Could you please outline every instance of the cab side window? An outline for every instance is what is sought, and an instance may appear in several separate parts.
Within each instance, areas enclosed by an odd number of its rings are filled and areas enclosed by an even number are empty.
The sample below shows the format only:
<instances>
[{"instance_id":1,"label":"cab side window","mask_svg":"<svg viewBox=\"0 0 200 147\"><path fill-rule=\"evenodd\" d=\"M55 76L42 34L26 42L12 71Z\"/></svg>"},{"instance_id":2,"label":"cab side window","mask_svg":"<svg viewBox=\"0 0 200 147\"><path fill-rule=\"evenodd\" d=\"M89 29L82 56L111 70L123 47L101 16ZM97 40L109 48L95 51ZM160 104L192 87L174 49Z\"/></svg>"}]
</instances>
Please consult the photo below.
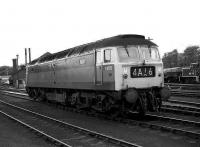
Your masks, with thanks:
<instances>
[{"instance_id":1,"label":"cab side window","mask_svg":"<svg viewBox=\"0 0 200 147\"><path fill-rule=\"evenodd\" d=\"M104 50L104 63L107 63L115 61L114 60L113 52L112 49L108 49Z\"/></svg>"}]
</instances>

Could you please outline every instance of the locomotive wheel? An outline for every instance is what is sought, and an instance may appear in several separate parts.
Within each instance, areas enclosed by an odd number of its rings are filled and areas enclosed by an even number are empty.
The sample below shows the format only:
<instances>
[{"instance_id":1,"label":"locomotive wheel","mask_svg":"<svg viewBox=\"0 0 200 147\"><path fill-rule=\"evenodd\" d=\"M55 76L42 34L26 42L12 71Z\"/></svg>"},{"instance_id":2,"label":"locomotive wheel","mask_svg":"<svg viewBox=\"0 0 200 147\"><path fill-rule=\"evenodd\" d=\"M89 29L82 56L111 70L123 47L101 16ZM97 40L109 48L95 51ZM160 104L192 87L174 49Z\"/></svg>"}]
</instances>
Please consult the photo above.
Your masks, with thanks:
<instances>
[{"instance_id":1,"label":"locomotive wheel","mask_svg":"<svg viewBox=\"0 0 200 147\"><path fill-rule=\"evenodd\" d=\"M77 99L76 97L72 97L71 104L72 105L76 105Z\"/></svg>"},{"instance_id":2,"label":"locomotive wheel","mask_svg":"<svg viewBox=\"0 0 200 147\"><path fill-rule=\"evenodd\" d=\"M31 97L32 99L32 90L30 88L26 88L26 90L30 98Z\"/></svg>"},{"instance_id":3,"label":"locomotive wheel","mask_svg":"<svg viewBox=\"0 0 200 147\"><path fill-rule=\"evenodd\" d=\"M30 90L28 93L29 97L33 98L33 92Z\"/></svg>"},{"instance_id":4,"label":"locomotive wheel","mask_svg":"<svg viewBox=\"0 0 200 147\"><path fill-rule=\"evenodd\" d=\"M151 92L149 92L149 100L148 98L149 101L148 106L149 104L149 108L150 110L156 112L154 111L158 112L160 107L161 107L159 100L159 98L156 98L154 94Z\"/></svg>"},{"instance_id":5,"label":"locomotive wheel","mask_svg":"<svg viewBox=\"0 0 200 147\"><path fill-rule=\"evenodd\" d=\"M29 96L35 100L36 98L36 96L35 89L30 89L29 92Z\"/></svg>"},{"instance_id":6,"label":"locomotive wheel","mask_svg":"<svg viewBox=\"0 0 200 147\"><path fill-rule=\"evenodd\" d=\"M71 106L76 107L77 107L79 95L79 93L73 93L71 96L70 101L69 101Z\"/></svg>"},{"instance_id":7,"label":"locomotive wheel","mask_svg":"<svg viewBox=\"0 0 200 147\"><path fill-rule=\"evenodd\" d=\"M125 117L126 117L129 112L128 108L127 110L126 107L126 102L123 100L122 100L120 108L119 106L120 116Z\"/></svg>"},{"instance_id":8,"label":"locomotive wheel","mask_svg":"<svg viewBox=\"0 0 200 147\"><path fill-rule=\"evenodd\" d=\"M109 111L109 116L112 118L110 119L114 119L122 115L121 110L117 107L112 107Z\"/></svg>"},{"instance_id":9,"label":"locomotive wheel","mask_svg":"<svg viewBox=\"0 0 200 147\"><path fill-rule=\"evenodd\" d=\"M42 101L41 102L46 100L46 96L45 91L40 89L38 92L38 99L37 97L38 101Z\"/></svg>"},{"instance_id":10,"label":"locomotive wheel","mask_svg":"<svg viewBox=\"0 0 200 147\"><path fill-rule=\"evenodd\" d=\"M137 109L139 113L140 116L145 116L147 109L146 103L147 105L146 98L143 96L142 95L139 99L138 104L138 108Z\"/></svg>"},{"instance_id":11,"label":"locomotive wheel","mask_svg":"<svg viewBox=\"0 0 200 147\"><path fill-rule=\"evenodd\" d=\"M158 111L161 111L162 101L162 99L161 98L157 98L158 102Z\"/></svg>"},{"instance_id":12,"label":"locomotive wheel","mask_svg":"<svg viewBox=\"0 0 200 147\"><path fill-rule=\"evenodd\" d=\"M37 89L33 89L33 98L34 100L38 99L39 94Z\"/></svg>"}]
</instances>

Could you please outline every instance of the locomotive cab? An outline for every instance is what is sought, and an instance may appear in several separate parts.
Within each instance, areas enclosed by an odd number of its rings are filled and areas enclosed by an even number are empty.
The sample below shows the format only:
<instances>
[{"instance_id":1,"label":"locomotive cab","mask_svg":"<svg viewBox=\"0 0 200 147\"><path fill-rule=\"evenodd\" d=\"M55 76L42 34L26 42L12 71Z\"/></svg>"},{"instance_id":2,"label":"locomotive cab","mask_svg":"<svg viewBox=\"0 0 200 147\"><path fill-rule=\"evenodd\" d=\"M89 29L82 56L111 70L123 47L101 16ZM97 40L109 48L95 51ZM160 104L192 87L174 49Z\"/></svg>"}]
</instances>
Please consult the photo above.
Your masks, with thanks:
<instances>
[{"instance_id":1,"label":"locomotive cab","mask_svg":"<svg viewBox=\"0 0 200 147\"><path fill-rule=\"evenodd\" d=\"M100 88L101 87L108 89L113 90L121 94L120 99L125 101L125 109L131 110L135 111L137 108L139 112L144 113L147 111L157 111L161 106L162 99L169 99L170 93L168 89L164 88L164 81L163 64L159 54L158 48L156 46L138 45L126 45L128 46L108 47L95 50L96 56L96 60L95 85ZM141 106L139 108L133 106Z\"/></svg>"}]
</instances>

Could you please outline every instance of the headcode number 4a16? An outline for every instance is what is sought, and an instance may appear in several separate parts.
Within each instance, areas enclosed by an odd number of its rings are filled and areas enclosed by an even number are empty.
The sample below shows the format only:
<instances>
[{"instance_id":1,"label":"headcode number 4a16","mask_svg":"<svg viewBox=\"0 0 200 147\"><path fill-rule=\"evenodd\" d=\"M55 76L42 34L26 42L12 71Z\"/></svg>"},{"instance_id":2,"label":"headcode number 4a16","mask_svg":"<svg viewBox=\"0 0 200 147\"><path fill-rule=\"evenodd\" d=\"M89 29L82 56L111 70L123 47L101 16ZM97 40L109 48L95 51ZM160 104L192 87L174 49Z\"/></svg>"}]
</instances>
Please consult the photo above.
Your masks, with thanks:
<instances>
[{"instance_id":1,"label":"headcode number 4a16","mask_svg":"<svg viewBox=\"0 0 200 147\"><path fill-rule=\"evenodd\" d=\"M152 76L153 74L152 68L147 68L149 69L145 68L143 70L140 68L136 69L138 68L135 68L132 73L133 76L137 76L138 77L145 76L143 77L148 76Z\"/></svg>"}]
</instances>

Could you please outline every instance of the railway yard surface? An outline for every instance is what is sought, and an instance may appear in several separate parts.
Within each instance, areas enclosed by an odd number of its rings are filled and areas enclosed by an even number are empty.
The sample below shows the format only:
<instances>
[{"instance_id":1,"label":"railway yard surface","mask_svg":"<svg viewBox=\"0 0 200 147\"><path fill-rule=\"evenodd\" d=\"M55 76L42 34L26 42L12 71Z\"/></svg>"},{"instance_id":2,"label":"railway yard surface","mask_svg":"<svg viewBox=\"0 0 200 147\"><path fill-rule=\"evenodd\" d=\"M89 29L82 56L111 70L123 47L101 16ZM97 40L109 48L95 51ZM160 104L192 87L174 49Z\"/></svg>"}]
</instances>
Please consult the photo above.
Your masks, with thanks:
<instances>
[{"instance_id":1,"label":"railway yard surface","mask_svg":"<svg viewBox=\"0 0 200 147\"><path fill-rule=\"evenodd\" d=\"M51 144L43 140L42 140L37 136L25 128L9 119L3 115L1 113L0 116L0 136L0 146L3 147L52 147L50 146L54 147Z\"/></svg>"},{"instance_id":2,"label":"railway yard surface","mask_svg":"<svg viewBox=\"0 0 200 147\"><path fill-rule=\"evenodd\" d=\"M5 94L5 89L0 91L0 110L10 115L55 138L71 146L124 146L163 147L200 147L200 105L199 107L200 99L197 97L180 96L176 95L171 97L169 101L162 103L164 104L160 113L148 113L146 118L141 119L133 114L126 118L114 119L110 119L106 117L97 115L90 113L68 109L60 105L48 103L44 103L28 100L30 99L23 90L21 91L13 89L7 89ZM10 119L1 113L0 116L1 123L0 124L0 146L43 146L59 146L61 144L52 140L21 125ZM62 125L47 119L32 113L23 111L14 107L19 107L41 115L47 116L56 120L62 121ZM77 127L85 130L77 131ZM89 133L85 131L92 131ZM97 133L95 135L91 133Z\"/></svg>"}]
</instances>

